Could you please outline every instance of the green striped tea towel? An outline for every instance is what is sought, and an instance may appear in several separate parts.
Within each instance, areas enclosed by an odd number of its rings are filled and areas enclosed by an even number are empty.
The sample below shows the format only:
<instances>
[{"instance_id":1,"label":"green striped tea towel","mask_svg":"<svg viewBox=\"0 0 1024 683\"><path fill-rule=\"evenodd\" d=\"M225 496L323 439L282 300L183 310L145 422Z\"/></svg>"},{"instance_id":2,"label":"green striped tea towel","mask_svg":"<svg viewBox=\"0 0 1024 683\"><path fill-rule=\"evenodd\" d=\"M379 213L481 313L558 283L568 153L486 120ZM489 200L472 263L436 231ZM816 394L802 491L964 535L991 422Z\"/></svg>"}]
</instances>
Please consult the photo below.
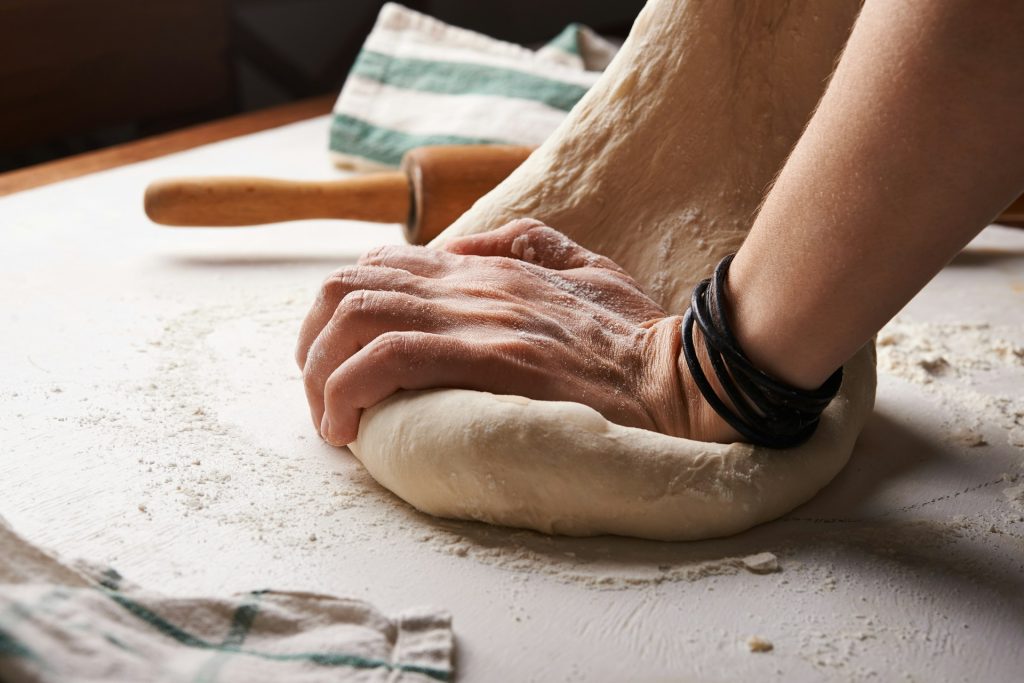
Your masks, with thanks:
<instances>
[{"instance_id":1,"label":"green striped tea towel","mask_svg":"<svg viewBox=\"0 0 1024 683\"><path fill-rule=\"evenodd\" d=\"M229 597L175 598L142 589L125 581L115 570L65 564L15 534L0 518L0 681L6 683L169 682L222 683L374 681L431 683L452 680L453 638L448 614L440 610L418 609L390 618L363 601L311 594L259 590Z\"/></svg>"},{"instance_id":2,"label":"green striped tea towel","mask_svg":"<svg viewBox=\"0 0 1024 683\"><path fill-rule=\"evenodd\" d=\"M433 144L500 144L539 145L596 80L615 53L617 47L581 25L572 24L545 47L537 51L449 25L391 2L384 6L357 59L335 105L331 122L330 149L337 166L360 171L382 170L397 167L404 152L414 147Z\"/></svg>"}]
</instances>

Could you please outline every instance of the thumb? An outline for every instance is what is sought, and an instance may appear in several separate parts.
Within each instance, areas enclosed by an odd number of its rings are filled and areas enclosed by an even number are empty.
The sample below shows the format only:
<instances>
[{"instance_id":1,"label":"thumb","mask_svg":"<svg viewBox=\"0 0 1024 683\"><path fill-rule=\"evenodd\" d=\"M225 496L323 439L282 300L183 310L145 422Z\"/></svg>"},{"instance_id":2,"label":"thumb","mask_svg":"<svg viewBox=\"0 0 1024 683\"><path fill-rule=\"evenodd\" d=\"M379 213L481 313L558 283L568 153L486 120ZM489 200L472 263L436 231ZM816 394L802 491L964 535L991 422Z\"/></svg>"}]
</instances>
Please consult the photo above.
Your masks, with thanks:
<instances>
[{"instance_id":1,"label":"thumb","mask_svg":"<svg viewBox=\"0 0 1024 683\"><path fill-rule=\"evenodd\" d=\"M457 238L442 247L449 252L464 255L491 256L511 258L535 264L550 269L563 270L586 267L598 267L622 272L620 267L609 259L584 248L563 234L534 219L517 219L495 230Z\"/></svg>"}]
</instances>

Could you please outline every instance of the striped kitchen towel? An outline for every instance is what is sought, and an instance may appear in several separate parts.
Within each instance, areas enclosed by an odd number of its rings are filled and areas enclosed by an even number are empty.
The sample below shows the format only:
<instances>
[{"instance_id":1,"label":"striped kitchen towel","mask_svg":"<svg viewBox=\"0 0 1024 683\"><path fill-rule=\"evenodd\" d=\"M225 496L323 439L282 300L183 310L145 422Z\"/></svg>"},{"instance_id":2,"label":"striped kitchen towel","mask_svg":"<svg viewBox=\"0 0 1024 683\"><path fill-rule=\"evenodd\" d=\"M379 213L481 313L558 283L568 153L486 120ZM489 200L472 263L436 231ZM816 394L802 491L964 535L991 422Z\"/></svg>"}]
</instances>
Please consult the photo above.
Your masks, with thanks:
<instances>
[{"instance_id":1,"label":"striped kitchen towel","mask_svg":"<svg viewBox=\"0 0 1024 683\"><path fill-rule=\"evenodd\" d=\"M229 597L173 598L127 583L114 569L66 564L15 534L0 518L0 681L6 683L169 682L221 683L374 681L427 683L452 680L453 637L448 613L434 609L417 609L390 618L363 601L313 594L262 590Z\"/></svg>"},{"instance_id":2,"label":"striped kitchen towel","mask_svg":"<svg viewBox=\"0 0 1024 683\"><path fill-rule=\"evenodd\" d=\"M385 4L353 67L335 105L331 122L330 149L336 165L361 172L396 168L405 152L417 146L443 144L491 144L540 145L597 79L618 48L582 25L572 24L545 47L536 51L447 24L393 3Z\"/></svg>"}]
</instances>

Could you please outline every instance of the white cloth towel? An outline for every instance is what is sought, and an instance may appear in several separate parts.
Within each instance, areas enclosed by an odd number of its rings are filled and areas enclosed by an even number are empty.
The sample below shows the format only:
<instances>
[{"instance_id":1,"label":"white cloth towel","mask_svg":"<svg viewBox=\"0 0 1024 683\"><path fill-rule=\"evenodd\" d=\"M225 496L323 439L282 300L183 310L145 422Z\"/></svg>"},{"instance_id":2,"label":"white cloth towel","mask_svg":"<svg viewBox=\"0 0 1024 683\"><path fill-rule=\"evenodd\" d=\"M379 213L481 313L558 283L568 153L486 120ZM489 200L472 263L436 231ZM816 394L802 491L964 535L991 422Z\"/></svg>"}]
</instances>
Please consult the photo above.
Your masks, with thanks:
<instances>
[{"instance_id":1,"label":"white cloth towel","mask_svg":"<svg viewBox=\"0 0 1024 683\"><path fill-rule=\"evenodd\" d=\"M404 153L413 147L442 144L491 144L540 145L597 79L618 48L582 25L572 24L544 48L535 51L448 24L393 3L385 4L353 67L335 105L331 123L330 150L337 165L362 172L396 167Z\"/></svg>"},{"instance_id":2,"label":"white cloth towel","mask_svg":"<svg viewBox=\"0 0 1024 683\"><path fill-rule=\"evenodd\" d=\"M359 681L416 682L451 681L453 640L449 615L443 610L420 608L390 618L363 601L312 594L262 590L226 597L180 598L165 596L128 583L114 569L65 564L19 536L0 517L0 680L5 683L44 682L80 683L101 681L226 683Z\"/></svg>"}]
</instances>

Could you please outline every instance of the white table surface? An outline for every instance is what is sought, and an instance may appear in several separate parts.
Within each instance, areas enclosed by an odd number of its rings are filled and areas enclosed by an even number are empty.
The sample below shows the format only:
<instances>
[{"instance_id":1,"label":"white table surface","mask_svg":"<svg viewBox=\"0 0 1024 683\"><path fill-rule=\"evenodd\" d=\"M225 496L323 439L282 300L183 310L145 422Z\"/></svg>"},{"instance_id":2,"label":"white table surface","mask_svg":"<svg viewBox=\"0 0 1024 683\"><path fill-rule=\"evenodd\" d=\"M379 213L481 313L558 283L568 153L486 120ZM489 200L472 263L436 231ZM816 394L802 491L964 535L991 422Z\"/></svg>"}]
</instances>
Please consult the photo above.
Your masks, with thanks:
<instances>
[{"instance_id":1,"label":"white table surface","mask_svg":"<svg viewBox=\"0 0 1024 683\"><path fill-rule=\"evenodd\" d=\"M932 351L901 343L885 348L876 410L848 467L817 498L783 519L727 540L669 545L615 538L569 539L429 518L411 509L371 481L350 453L322 444L310 424L292 351L299 322L324 276L374 244L401 241L398 227L323 221L238 231L160 229L148 223L140 206L144 186L156 177L192 174L259 174L298 178L330 177L324 119L316 119L0 199L0 512L22 534L61 553L114 563L129 579L180 595L277 587L364 597L389 612L423 603L447 606L455 617L460 681L821 680L1012 681L1024 676L1024 499L1014 502L1024 463L1024 358L1013 353L1024 345L1024 232L991 227L902 312L896 332L925 331L949 359L980 349L969 334L999 337L982 349L992 361L936 370L935 377L893 370L897 350L915 362ZM777 554L782 571L760 575L745 570L735 558L764 550ZM746 643L752 635L773 642L774 651L753 654ZM988 443L975 448L962 444L965 424ZM960 330L959 325L985 322L993 328Z\"/></svg>"}]
</instances>

